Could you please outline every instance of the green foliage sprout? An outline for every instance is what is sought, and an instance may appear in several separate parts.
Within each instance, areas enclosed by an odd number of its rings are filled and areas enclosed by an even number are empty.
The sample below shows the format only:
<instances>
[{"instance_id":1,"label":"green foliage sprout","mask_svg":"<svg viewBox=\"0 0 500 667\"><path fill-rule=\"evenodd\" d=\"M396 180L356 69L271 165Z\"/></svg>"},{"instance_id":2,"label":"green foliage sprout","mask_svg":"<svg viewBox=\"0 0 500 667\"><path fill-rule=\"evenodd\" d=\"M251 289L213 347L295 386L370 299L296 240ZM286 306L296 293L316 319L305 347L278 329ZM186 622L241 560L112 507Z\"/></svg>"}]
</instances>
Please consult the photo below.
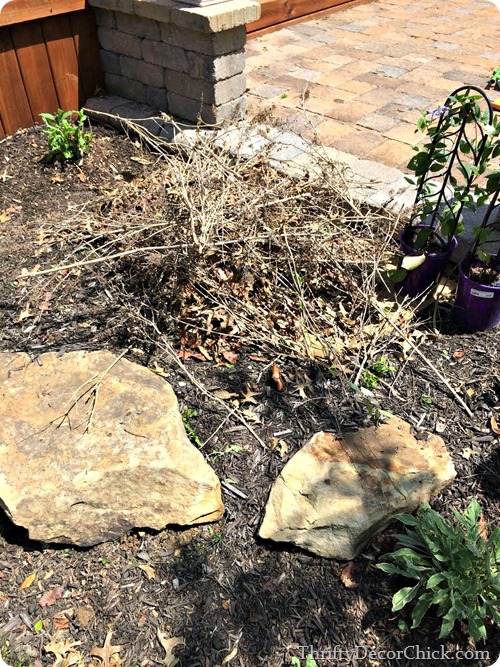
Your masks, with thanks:
<instances>
[{"instance_id":1,"label":"green foliage sprout","mask_svg":"<svg viewBox=\"0 0 500 667\"><path fill-rule=\"evenodd\" d=\"M92 140L92 134L89 132L84 132L84 124L88 117L81 111L69 111L65 112L59 108L56 114L45 113L39 114L46 126L42 133L47 136L48 144L48 151L45 157L48 162L54 162L55 160L66 161L81 161L84 155L89 151Z\"/></svg>"},{"instance_id":2,"label":"green foliage sprout","mask_svg":"<svg viewBox=\"0 0 500 667\"><path fill-rule=\"evenodd\" d=\"M429 608L435 606L437 614L442 620L439 638L445 638L451 633L457 620L464 621L474 642L488 638L484 619L491 618L495 624L500 625L500 527L495 528L488 537L478 502L474 498L463 513L453 510L456 519L454 523L446 520L425 502L419 516L401 515L395 517L406 526L406 535L397 535L400 548L387 556L393 563L382 562L376 566L387 573L400 575L418 580L413 587L404 587L392 597L392 612L399 611L412 601L417 601L412 611L412 628L418 627Z\"/></svg>"},{"instance_id":3,"label":"green foliage sprout","mask_svg":"<svg viewBox=\"0 0 500 667\"><path fill-rule=\"evenodd\" d=\"M313 657L309 654L306 657L305 667L318 667L317 663L316 662ZM291 658L291 663L292 667L301 667L300 659L299 658L295 656Z\"/></svg>"},{"instance_id":4,"label":"green foliage sprout","mask_svg":"<svg viewBox=\"0 0 500 667\"><path fill-rule=\"evenodd\" d=\"M395 368L387 363L387 358L384 356L372 364L369 369L364 372L363 377L363 385L368 388L373 388L377 387L381 379L385 376L395 371Z\"/></svg>"},{"instance_id":5,"label":"green foliage sprout","mask_svg":"<svg viewBox=\"0 0 500 667\"><path fill-rule=\"evenodd\" d=\"M187 434L189 438L200 450L203 446L203 444L194 428L190 423L190 419L197 416L197 411L193 409L186 406L182 411L181 415Z\"/></svg>"},{"instance_id":6,"label":"green foliage sprout","mask_svg":"<svg viewBox=\"0 0 500 667\"><path fill-rule=\"evenodd\" d=\"M493 72L490 78L490 79L489 83L496 88L500 82L500 66L493 71Z\"/></svg>"}]
</instances>

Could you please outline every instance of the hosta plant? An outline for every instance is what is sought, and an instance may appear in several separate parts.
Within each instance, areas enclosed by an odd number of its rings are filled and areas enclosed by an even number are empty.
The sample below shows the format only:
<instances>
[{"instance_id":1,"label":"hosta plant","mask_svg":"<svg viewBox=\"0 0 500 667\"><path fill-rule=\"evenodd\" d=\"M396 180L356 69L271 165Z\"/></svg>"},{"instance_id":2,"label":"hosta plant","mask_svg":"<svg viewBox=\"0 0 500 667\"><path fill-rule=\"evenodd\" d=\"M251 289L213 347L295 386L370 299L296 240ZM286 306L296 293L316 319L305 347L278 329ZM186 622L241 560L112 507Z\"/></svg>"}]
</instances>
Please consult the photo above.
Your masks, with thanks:
<instances>
[{"instance_id":1,"label":"hosta plant","mask_svg":"<svg viewBox=\"0 0 500 667\"><path fill-rule=\"evenodd\" d=\"M65 112L59 108L56 114L44 113L40 115L46 127L42 132L47 136L48 144L48 151L46 155L46 160L50 162L57 160L71 160L76 161L81 160L88 151L92 140L92 133L84 131L84 124L88 117L81 111L69 111Z\"/></svg>"},{"instance_id":2,"label":"hosta plant","mask_svg":"<svg viewBox=\"0 0 500 667\"><path fill-rule=\"evenodd\" d=\"M393 597L392 611L399 611L411 602L416 601L412 611L412 628L418 627L427 611L432 608L442 620L439 638L449 636L457 620L464 622L472 639L476 642L487 637L485 619L491 619L495 624L500 625L500 527L495 528L488 536L488 529L483 520L480 506L474 498L463 513L454 510L455 523L447 520L425 503L418 516L400 515L395 517L406 526L406 534L396 535L401 548L385 556L393 562L382 562L376 566L387 573L402 575L416 580L417 584L400 589Z\"/></svg>"}]
</instances>

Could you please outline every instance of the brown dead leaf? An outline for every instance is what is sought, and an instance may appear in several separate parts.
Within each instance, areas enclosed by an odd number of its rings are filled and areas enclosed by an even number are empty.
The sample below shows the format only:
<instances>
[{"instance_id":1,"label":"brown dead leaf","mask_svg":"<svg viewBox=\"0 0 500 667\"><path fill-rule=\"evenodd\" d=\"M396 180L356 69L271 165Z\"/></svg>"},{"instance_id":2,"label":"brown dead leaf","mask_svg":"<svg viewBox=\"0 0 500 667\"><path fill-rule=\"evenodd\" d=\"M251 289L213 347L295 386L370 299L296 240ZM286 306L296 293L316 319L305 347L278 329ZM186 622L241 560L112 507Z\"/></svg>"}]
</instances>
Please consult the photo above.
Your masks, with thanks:
<instances>
[{"instance_id":1,"label":"brown dead leaf","mask_svg":"<svg viewBox=\"0 0 500 667\"><path fill-rule=\"evenodd\" d=\"M250 409L243 409L242 412L243 416L249 421L253 423L260 423L261 421L259 415L254 412Z\"/></svg>"},{"instance_id":2,"label":"brown dead leaf","mask_svg":"<svg viewBox=\"0 0 500 667\"><path fill-rule=\"evenodd\" d=\"M463 459L469 460L471 456L477 453L476 451L470 448L466 448L462 450L460 454Z\"/></svg>"},{"instance_id":3,"label":"brown dead leaf","mask_svg":"<svg viewBox=\"0 0 500 667\"><path fill-rule=\"evenodd\" d=\"M258 396L262 394L262 392L257 392L251 391L247 384L244 396L242 398L241 402L242 404L246 403L250 403L257 404L258 402L252 397L257 396Z\"/></svg>"},{"instance_id":4,"label":"brown dead leaf","mask_svg":"<svg viewBox=\"0 0 500 667\"><path fill-rule=\"evenodd\" d=\"M34 581L36 576L36 571L26 577L20 587L20 591L21 590L29 588Z\"/></svg>"},{"instance_id":5,"label":"brown dead leaf","mask_svg":"<svg viewBox=\"0 0 500 667\"><path fill-rule=\"evenodd\" d=\"M30 311L30 304L29 301L21 312L18 317L17 322L21 322L26 319L30 317L33 317L33 315Z\"/></svg>"},{"instance_id":6,"label":"brown dead leaf","mask_svg":"<svg viewBox=\"0 0 500 667\"><path fill-rule=\"evenodd\" d=\"M496 435L500 435L500 428L496 419L495 416L491 416L490 421L490 425L491 429Z\"/></svg>"},{"instance_id":7,"label":"brown dead leaf","mask_svg":"<svg viewBox=\"0 0 500 667\"><path fill-rule=\"evenodd\" d=\"M354 578L357 571L359 571L359 565L354 562L355 561L350 561L342 570L340 575L340 579L343 585L348 589L352 589L357 588L358 585Z\"/></svg>"},{"instance_id":8,"label":"brown dead leaf","mask_svg":"<svg viewBox=\"0 0 500 667\"><path fill-rule=\"evenodd\" d=\"M456 351L452 354L452 358L456 360L462 359L468 352L471 348L470 346L466 348L465 348L462 350Z\"/></svg>"},{"instance_id":9,"label":"brown dead leaf","mask_svg":"<svg viewBox=\"0 0 500 667\"><path fill-rule=\"evenodd\" d=\"M53 667L84 667L84 660L82 654L74 647L81 645L81 641L52 641L43 647L46 653L52 653L57 657Z\"/></svg>"},{"instance_id":10,"label":"brown dead leaf","mask_svg":"<svg viewBox=\"0 0 500 667\"><path fill-rule=\"evenodd\" d=\"M54 604L62 595L62 587L56 587L56 588L45 591L40 599L38 603L41 607L50 606Z\"/></svg>"},{"instance_id":11,"label":"brown dead leaf","mask_svg":"<svg viewBox=\"0 0 500 667\"><path fill-rule=\"evenodd\" d=\"M95 647L89 652L89 656L98 659L99 663L98 662L99 667L118 667L122 662L119 656L119 652L124 648L120 645L113 646L111 642L112 636L112 631L109 630L106 636L104 644L102 648ZM94 666L96 664L95 660L93 662Z\"/></svg>"},{"instance_id":12,"label":"brown dead leaf","mask_svg":"<svg viewBox=\"0 0 500 667\"><path fill-rule=\"evenodd\" d=\"M250 359L257 362L262 362L264 363L268 361L267 359L259 355L256 355L252 354L250 355L249 356L249 360Z\"/></svg>"},{"instance_id":13,"label":"brown dead leaf","mask_svg":"<svg viewBox=\"0 0 500 667\"><path fill-rule=\"evenodd\" d=\"M19 206L12 206L4 210L0 211L0 223L6 223L10 221L13 214L14 214L22 208Z\"/></svg>"},{"instance_id":14,"label":"brown dead leaf","mask_svg":"<svg viewBox=\"0 0 500 667\"><path fill-rule=\"evenodd\" d=\"M157 631L157 636L158 640L165 651L165 656L161 662L167 667L173 667L179 662L179 658L175 657L173 653L173 649L177 646L186 644L183 637L173 637L169 638L166 634L158 628Z\"/></svg>"},{"instance_id":15,"label":"brown dead leaf","mask_svg":"<svg viewBox=\"0 0 500 667\"><path fill-rule=\"evenodd\" d=\"M88 627L90 623L94 617L95 613L93 609L90 605L84 605L76 610L76 618L77 622L80 627L84 628Z\"/></svg>"},{"instance_id":16,"label":"brown dead leaf","mask_svg":"<svg viewBox=\"0 0 500 667\"><path fill-rule=\"evenodd\" d=\"M281 370L279 368L276 363L273 363L271 367L271 378L275 384L278 391L282 391L284 387L284 383L283 383Z\"/></svg>"},{"instance_id":17,"label":"brown dead leaf","mask_svg":"<svg viewBox=\"0 0 500 667\"><path fill-rule=\"evenodd\" d=\"M66 615L62 614L57 614L53 617L54 623L54 631L56 632L69 629L70 621Z\"/></svg>"},{"instance_id":18,"label":"brown dead leaf","mask_svg":"<svg viewBox=\"0 0 500 667\"><path fill-rule=\"evenodd\" d=\"M214 396L222 400L228 400L230 399L238 396L238 394L226 391L227 390L222 389L218 389L213 392Z\"/></svg>"},{"instance_id":19,"label":"brown dead leaf","mask_svg":"<svg viewBox=\"0 0 500 667\"><path fill-rule=\"evenodd\" d=\"M155 579L155 574L154 570L150 565L144 564L143 565L142 563L137 565L137 567L144 571L150 581Z\"/></svg>"},{"instance_id":20,"label":"brown dead leaf","mask_svg":"<svg viewBox=\"0 0 500 667\"><path fill-rule=\"evenodd\" d=\"M228 350L224 350L222 353L223 358L229 363L234 364L238 361L239 355L236 353L232 351Z\"/></svg>"},{"instance_id":21,"label":"brown dead leaf","mask_svg":"<svg viewBox=\"0 0 500 667\"><path fill-rule=\"evenodd\" d=\"M482 512L481 513L479 518L478 527L478 533L486 543L487 539L488 541L488 525L486 521Z\"/></svg>"},{"instance_id":22,"label":"brown dead leaf","mask_svg":"<svg viewBox=\"0 0 500 667\"><path fill-rule=\"evenodd\" d=\"M169 377L169 376L168 372L155 361L153 363L153 370L154 372L162 377Z\"/></svg>"},{"instance_id":23,"label":"brown dead leaf","mask_svg":"<svg viewBox=\"0 0 500 667\"><path fill-rule=\"evenodd\" d=\"M234 658L235 658L238 653L238 645L236 644L229 654L223 659L222 664L223 665L227 664L229 662Z\"/></svg>"},{"instance_id":24,"label":"brown dead leaf","mask_svg":"<svg viewBox=\"0 0 500 667\"><path fill-rule=\"evenodd\" d=\"M197 346L200 353L204 356L207 361L212 361L213 359L212 357L206 348L201 345L199 345Z\"/></svg>"},{"instance_id":25,"label":"brown dead leaf","mask_svg":"<svg viewBox=\"0 0 500 667\"><path fill-rule=\"evenodd\" d=\"M207 361L206 357L203 354L199 353L192 352L184 348L183 348L179 351L178 356L182 359L180 360L185 361L190 358L193 358L203 362Z\"/></svg>"},{"instance_id":26,"label":"brown dead leaf","mask_svg":"<svg viewBox=\"0 0 500 667\"><path fill-rule=\"evenodd\" d=\"M283 440L275 437L271 437L269 443L270 449L277 452L282 459L285 457L289 450L288 444Z\"/></svg>"},{"instance_id":27,"label":"brown dead leaf","mask_svg":"<svg viewBox=\"0 0 500 667\"><path fill-rule=\"evenodd\" d=\"M141 157L137 156L138 157L135 156L130 158L131 160L142 165L149 165L151 161L146 158Z\"/></svg>"},{"instance_id":28,"label":"brown dead leaf","mask_svg":"<svg viewBox=\"0 0 500 667\"><path fill-rule=\"evenodd\" d=\"M297 384L294 388L294 393L298 393L298 394L302 399L306 400L307 396L305 392L306 385L302 384Z\"/></svg>"},{"instance_id":29,"label":"brown dead leaf","mask_svg":"<svg viewBox=\"0 0 500 667\"><path fill-rule=\"evenodd\" d=\"M77 174L77 178L83 183L84 183L88 180L86 175L82 172L80 172Z\"/></svg>"}]
</instances>

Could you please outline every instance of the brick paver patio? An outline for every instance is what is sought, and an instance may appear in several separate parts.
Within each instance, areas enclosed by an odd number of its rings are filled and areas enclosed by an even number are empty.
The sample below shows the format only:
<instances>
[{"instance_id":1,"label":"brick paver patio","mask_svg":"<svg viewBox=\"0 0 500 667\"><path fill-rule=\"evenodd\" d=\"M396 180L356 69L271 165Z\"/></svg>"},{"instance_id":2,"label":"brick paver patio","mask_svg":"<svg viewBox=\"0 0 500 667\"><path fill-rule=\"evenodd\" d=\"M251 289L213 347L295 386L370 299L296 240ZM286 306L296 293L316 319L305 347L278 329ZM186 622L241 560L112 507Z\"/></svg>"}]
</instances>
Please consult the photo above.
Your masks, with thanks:
<instances>
[{"instance_id":1,"label":"brick paver patio","mask_svg":"<svg viewBox=\"0 0 500 667\"><path fill-rule=\"evenodd\" d=\"M247 43L247 83L250 115L273 107L275 116L286 120L286 125L306 138L313 139L316 133L324 144L366 159L374 160L403 169L413 154L411 147L419 138L414 131L420 110L438 107L454 89L466 83L485 87L494 69L500 66L500 12L491 2L484 0L377 0L334 13L324 18L307 21L251 40ZM500 93L491 92L490 98L500 97Z\"/></svg>"}]
</instances>

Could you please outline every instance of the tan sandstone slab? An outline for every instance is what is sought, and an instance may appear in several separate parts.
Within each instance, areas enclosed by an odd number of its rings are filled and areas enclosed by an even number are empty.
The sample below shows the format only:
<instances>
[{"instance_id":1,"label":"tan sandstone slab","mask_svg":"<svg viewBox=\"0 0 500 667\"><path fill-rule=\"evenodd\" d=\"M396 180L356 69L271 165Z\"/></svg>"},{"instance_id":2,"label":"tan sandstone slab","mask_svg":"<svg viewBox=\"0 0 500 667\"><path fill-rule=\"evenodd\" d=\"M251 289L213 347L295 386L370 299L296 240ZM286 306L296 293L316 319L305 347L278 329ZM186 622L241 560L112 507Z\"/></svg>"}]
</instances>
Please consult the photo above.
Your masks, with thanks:
<instances>
[{"instance_id":1,"label":"tan sandstone slab","mask_svg":"<svg viewBox=\"0 0 500 667\"><path fill-rule=\"evenodd\" d=\"M30 538L46 542L69 543L85 546L116 538L134 527L162 529L168 524L187 525L217 520L223 513L219 480L202 455L187 438L175 395L168 383L147 369L108 351L98 352L70 352L59 357L56 353L43 354L37 362L30 362L25 354L0 354L0 503L14 523L28 529Z\"/></svg>"},{"instance_id":2,"label":"tan sandstone slab","mask_svg":"<svg viewBox=\"0 0 500 667\"><path fill-rule=\"evenodd\" d=\"M442 439L434 434L425 440L418 440L412 434L410 425L397 418L391 418L388 423L346 434L341 440L330 433L319 432L298 452L291 458L273 484L259 533L262 538L292 543L324 557L350 559L356 557L374 534L386 527L397 513L413 511L423 502L431 499L452 481L456 474L453 464Z\"/></svg>"}]
</instances>

